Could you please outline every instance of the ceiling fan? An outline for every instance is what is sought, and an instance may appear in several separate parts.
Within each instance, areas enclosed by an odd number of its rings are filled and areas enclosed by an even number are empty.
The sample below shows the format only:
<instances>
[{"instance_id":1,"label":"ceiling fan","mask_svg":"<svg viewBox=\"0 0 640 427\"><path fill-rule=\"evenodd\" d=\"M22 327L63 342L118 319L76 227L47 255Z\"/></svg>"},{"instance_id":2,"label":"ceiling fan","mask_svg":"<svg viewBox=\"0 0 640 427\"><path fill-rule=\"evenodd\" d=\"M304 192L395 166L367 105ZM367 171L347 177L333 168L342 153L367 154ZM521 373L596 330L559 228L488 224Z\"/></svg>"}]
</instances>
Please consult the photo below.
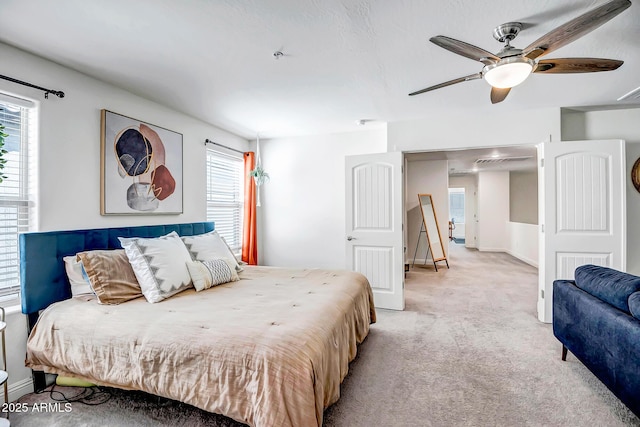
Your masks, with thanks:
<instances>
[{"instance_id":1,"label":"ceiling fan","mask_svg":"<svg viewBox=\"0 0 640 427\"><path fill-rule=\"evenodd\" d=\"M482 62L484 66L480 72L442 83L408 94L412 96L462 82L484 78L491 86L491 102L495 104L504 100L512 88L525 81L531 73L563 74L572 73L583 73L615 70L622 65L623 61L618 60L594 58L577 58L537 59L572 42L600 26L631 6L630 0L613 0L556 28L532 43L524 49L513 48L510 44L522 28L522 24L517 22L502 24L494 29L493 35L496 40L505 44L502 50L495 54L465 42L440 35L430 38L431 42L454 53Z\"/></svg>"}]
</instances>

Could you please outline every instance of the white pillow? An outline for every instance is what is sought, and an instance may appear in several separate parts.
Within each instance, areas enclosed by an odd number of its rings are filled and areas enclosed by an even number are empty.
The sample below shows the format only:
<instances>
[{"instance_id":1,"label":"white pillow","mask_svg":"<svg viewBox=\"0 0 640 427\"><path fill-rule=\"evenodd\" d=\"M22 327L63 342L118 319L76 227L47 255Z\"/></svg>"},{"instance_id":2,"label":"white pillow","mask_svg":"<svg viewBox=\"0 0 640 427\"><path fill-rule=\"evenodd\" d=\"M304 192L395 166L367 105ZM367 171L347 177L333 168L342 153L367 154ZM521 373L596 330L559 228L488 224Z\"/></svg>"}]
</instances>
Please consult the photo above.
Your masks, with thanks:
<instances>
[{"instance_id":1,"label":"white pillow","mask_svg":"<svg viewBox=\"0 0 640 427\"><path fill-rule=\"evenodd\" d=\"M193 261L187 262L187 267L194 285L196 291L201 291L217 285L240 280L235 268L235 262L229 259L223 258L204 261Z\"/></svg>"},{"instance_id":2,"label":"white pillow","mask_svg":"<svg viewBox=\"0 0 640 427\"><path fill-rule=\"evenodd\" d=\"M65 256L63 259L65 266L65 270L71 286L71 291L72 297L83 295L95 295L95 293L91 286L89 278L81 262L77 260L75 255L73 256Z\"/></svg>"},{"instance_id":3,"label":"white pillow","mask_svg":"<svg viewBox=\"0 0 640 427\"><path fill-rule=\"evenodd\" d=\"M236 271L242 271L242 269L238 263L233 253L225 241L216 231L214 231L207 233L198 235L181 237L193 260L202 261L225 258L233 262Z\"/></svg>"},{"instance_id":4,"label":"white pillow","mask_svg":"<svg viewBox=\"0 0 640 427\"><path fill-rule=\"evenodd\" d=\"M151 303L158 302L186 289L191 286L191 279L185 262L191 261L190 255L176 231L157 238L118 238L123 246L145 298Z\"/></svg>"}]
</instances>

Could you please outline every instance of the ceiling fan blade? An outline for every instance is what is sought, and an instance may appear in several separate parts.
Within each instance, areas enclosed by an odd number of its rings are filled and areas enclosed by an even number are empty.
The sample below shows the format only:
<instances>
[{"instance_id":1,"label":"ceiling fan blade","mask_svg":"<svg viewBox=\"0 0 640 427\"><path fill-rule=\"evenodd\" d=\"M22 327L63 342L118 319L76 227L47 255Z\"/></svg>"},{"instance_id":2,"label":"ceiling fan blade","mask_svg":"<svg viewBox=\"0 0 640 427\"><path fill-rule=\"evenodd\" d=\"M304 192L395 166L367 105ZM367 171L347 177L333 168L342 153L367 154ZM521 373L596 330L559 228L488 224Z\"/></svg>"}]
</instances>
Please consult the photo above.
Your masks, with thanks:
<instances>
[{"instance_id":1,"label":"ceiling fan blade","mask_svg":"<svg viewBox=\"0 0 640 427\"><path fill-rule=\"evenodd\" d=\"M507 96L510 92L511 88L500 88L492 87L491 92L491 100L492 104L495 104L503 101Z\"/></svg>"},{"instance_id":2,"label":"ceiling fan blade","mask_svg":"<svg viewBox=\"0 0 640 427\"><path fill-rule=\"evenodd\" d=\"M611 71L620 67L624 62L620 60L593 58L559 58L555 59L540 60L534 72L537 73L557 74L580 73L584 73L606 71Z\"/></svg>"},{"instance_id":3,"label":"ceiling fan blade","mask_svg":"<svg viewBox=\"0 0 640 427\"><path fill-rule=\"evenodd\" d=\"M413 96L416 95L441 88L455 84L463 82L482 78L482 73L477 73L470 75L455 79L442 83L423 89L410 93L409 96Z\"/></svg>"},{"instance_id":4,"label":"ceiling fan blade","mask_svg":"<svg viewBox=\"0 0 640 427\"><path fill-rule=\"evenodd\" d=\"M581 37L605 23L632 5L629 0L613 0L558 27L532 43L523 50L523 56L532 59L545 55Z\"/></svg>"},{"instance_id":5,"label":"ceiling fan blade","mask_svg":"<svg viewBox=\"0 0 640 427\"><path fill-rule=\"evenodd\" d=\"M479 61L487 65L493 64L501 59L493 54L485 50L462 41L439 35L430 38L430 41L439 46L450 51L468 58Z\"/></svg>"}]
</instances>

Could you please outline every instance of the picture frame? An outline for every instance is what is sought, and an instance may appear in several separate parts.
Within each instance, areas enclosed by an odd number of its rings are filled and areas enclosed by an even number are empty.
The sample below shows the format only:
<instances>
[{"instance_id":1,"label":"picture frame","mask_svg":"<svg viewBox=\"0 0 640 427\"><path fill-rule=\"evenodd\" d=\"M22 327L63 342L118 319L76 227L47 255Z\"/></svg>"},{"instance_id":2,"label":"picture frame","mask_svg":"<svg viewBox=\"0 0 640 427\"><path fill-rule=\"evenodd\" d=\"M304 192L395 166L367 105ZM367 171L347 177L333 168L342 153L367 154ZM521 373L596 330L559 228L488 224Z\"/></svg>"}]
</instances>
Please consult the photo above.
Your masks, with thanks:
<instances>
[{"instance_id":1,"label":"picture frame","mask_svg":"<svg viewBox=\"0 0 640 427\"><path fill-rule=\"evenodd\" d=\"M183 135L174 131L104 109L101 109L101 161L100 172L101 176L100 209L101 215L140 215L179 214L183 213Z\"/></svg>"},{"instance_id":2,"label":"picture frame","mask_svg":"<svg viewBox=\"0 0 640 427\"><path fill-rule=\"evenodd\" d=\"M640 158L638 158L635 162L632 168L631 173L631 180L633 185L636 190L636 191L640 192Z\"/></svg>"}]
</instances>

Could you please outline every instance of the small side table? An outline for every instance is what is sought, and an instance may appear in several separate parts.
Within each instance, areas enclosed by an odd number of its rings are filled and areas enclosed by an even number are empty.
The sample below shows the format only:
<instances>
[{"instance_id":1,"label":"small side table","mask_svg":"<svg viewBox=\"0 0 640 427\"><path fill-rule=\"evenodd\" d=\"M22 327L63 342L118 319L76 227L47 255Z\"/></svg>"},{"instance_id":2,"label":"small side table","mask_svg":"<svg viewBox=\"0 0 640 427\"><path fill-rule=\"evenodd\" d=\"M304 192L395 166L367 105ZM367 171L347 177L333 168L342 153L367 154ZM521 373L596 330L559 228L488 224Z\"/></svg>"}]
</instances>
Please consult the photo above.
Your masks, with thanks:
<instances>
[{"instance_id":1,"label":"small side table","mask_svg":"<svg viewBox=\"0 0 640 427\"><path fill-rule=\"evenodd\" d=\"M5 404L8 404L8 381L7 362L5 340L5 332L7 325L5 321L5 311L3 307L0 307L0 326L2 361L2 368L0 371L0 383L3 387L4 391L4 398ZM7 413L7 418L0 418L0 427L9 427L10 423L8 419L10 413Z\"/></svg>"}]
</instances>

